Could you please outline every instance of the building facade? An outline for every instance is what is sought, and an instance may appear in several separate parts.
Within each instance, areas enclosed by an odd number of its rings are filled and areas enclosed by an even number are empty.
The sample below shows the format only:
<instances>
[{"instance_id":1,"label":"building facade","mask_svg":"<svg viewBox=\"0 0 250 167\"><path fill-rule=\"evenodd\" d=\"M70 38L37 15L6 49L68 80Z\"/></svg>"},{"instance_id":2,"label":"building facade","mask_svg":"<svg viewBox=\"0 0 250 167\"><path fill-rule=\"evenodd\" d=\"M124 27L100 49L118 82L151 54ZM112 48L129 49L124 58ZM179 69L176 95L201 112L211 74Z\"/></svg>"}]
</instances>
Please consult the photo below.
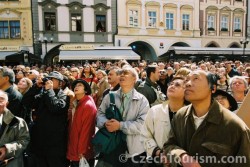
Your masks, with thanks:
<instances>
[{"instance_id":1,"label":"building facade","mask_svg":"<svg viewBox=\"0 0 250 167\"><path fill-rule=\"evenodd\" d=\"M113 46L113 38L116 31L117 20L116 15L116 1L112 0L38 0L37 9L37 13L38 14L34 13L34 36L36 45L36 49L38 54L40 53L42 58L44 59L44 63L49 64L58 62L59 47L63 44L90 44L96 46Z\"/></svg>"},{"instance_id":2,"label":"building facade","mask_svg":"<svg viewBox=\"0 0 250 167\"><path fill-rule=\"evenodd\" d=\"M246 29L246 10L247 12L246 0L176 0L118 0L118 33L115 37L115 46L131 46L137 53L141 55L142 59L149 60L156 60L158 56L167 53L171 46L205 47L218 47L222 48L235 47L241 48L240 40L245 37Z\"/></svg>"},{"instance_id":3,"label":"building facade","mask_svg":"<svg viewBox=\"0 0 250 167\"><path fill-rule=\"evenodd\" d=\"M1 0L0 3L0 56L0 60L4 61L6 56L10 55L8 54L13 54L22 50L33 53L33 44L32 23L31 6L31 2L26 0Z\"/></svg>"},{"instance_id":4,"label":"building facade","mask_svg":"<svg viewBox=\"0 0 250 167\"><path fill-rule=\"evenodd\" d=\"M240 41L244 39L246 35L247 31L246 26L247 28L247 0L200 0L200 25L202 41L202 47L208 47L231 48L238 48L242 47Z\"/></svg>"},{"instance_id":5,"label":"building facade","mask_svg":"<svg viewBox=\"0 0 250 167\"><path fill-rule=\"evenodd\" d=\"M147 0L118 0L118 33L115 38L115 46L130 46L137 52L141 55L142 59L149 60L156 60L158 56L163 54L172 46L196 46L201 47L200 31L199 26L199 20L196 18L199 14L199 1L195 0L159 0L155 1Z\"/></svg>"}]
</instances>

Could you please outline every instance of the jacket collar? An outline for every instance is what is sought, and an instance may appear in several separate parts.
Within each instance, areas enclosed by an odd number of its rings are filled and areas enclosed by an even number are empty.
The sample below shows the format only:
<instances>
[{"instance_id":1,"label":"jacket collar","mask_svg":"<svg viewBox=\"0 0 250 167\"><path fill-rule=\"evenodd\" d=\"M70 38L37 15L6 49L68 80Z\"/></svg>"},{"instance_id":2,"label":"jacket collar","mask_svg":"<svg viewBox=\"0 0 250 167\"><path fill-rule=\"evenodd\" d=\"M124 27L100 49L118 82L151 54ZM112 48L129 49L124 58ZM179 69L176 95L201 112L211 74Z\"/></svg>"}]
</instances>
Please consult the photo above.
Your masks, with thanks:
<instances>
[{"instance_id":1,"label":"jacket collar","mask_svg":"<svg viewBox=\"0 0 250 167\"><path fill-rule=\"evenodd\" d=\"M132 91L132 95L131 96L133 100L138 100L140 97L140 95L133 87ZM120 98L121 96L122 98L122 89L120 88L117 92Z\"/></svg>"},{"instance_id":2,"label":"jacket collar","mask_svg":"<svg viewBox=\"0 0 250 167\"><path fill-rule=\"evenodd\" d=\"M212 102L209 108L209 109L208 113L209 112L206 118L204 119L208 122L210 122L218 125L220 122L222 118L222 109L216 100L212 100ZM192 104L190 104L187 109L186 117L191 116L192 118L192 113L194 109L193 108Z\"/></svg>"},{"instance_id":3,"label":"jacket collar","mask_svg":"<svg viewBox=\"0 0 250 167\"><path fill-rule=\"evenodd\" d=\"M8 109L4 109L3 118L3 122L8 125L9 124L10 124L12 120L14 117L14 116Z\"/></svg>"},{"instance_id":4,"label":"jacket collar","mask_svg":"<svg viewBox=\"0 0 250 167\"><path fill-rule=\"evenodd\" d=\"M145 81L145 83L149 85L150 86L152 86L156 88L158 85L155 81L155 83L153 82L147 77Z\"/></svg>"}]
</instances>

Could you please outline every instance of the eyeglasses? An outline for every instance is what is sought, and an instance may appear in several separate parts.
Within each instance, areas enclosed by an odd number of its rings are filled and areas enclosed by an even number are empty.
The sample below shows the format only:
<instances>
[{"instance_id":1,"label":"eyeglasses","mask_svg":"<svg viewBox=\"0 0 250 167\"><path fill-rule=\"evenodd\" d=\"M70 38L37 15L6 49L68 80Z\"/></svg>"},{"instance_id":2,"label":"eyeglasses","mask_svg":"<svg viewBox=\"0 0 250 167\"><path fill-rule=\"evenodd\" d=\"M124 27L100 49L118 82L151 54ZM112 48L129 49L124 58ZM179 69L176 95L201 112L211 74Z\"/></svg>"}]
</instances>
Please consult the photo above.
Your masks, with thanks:
<instances>
[{"instance_id":1,"label":"eyeglasses","mask_svg":"<svg viewBox=\"0 0 250 167\"><path fill-rule=\"evenodd\" d=\"M180 87L184 86L180 83L178 82L171 82L167 85L170 87L171 86Z\"/></svg>"}]
</instances>

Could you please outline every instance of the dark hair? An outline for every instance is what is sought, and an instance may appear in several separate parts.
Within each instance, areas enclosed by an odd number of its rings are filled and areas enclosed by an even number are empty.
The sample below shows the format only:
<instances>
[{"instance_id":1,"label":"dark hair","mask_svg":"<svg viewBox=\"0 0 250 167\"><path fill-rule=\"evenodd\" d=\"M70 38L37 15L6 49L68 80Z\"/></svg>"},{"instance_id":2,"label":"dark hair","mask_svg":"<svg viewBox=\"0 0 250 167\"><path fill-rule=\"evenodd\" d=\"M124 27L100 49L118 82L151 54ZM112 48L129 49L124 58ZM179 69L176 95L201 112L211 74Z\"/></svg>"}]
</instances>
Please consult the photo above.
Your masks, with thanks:
<instances>
[{"instance_id":1,"label":"dark hair","mask_svg":"<svg viewBox=\"0 0 250 167\"><path fill-rule=\"evenodd\" d=\"M209 72L208 72L206 76L209 86L212 91L215 89L214 86L214 85L217 86L217 79L216 75Z\"/></svg>"},{"instance_id":2,"label":"dark hair","mask_svg":"<svg viewBox=\"0 0 250 167\"><path fill-rule=\"evenodd\" d=\"M147 76L149 79L152 71L154 73L155 72L157 67L159 66L156 65L149 65L146 69Z\"/></svg>"}]
</instances>

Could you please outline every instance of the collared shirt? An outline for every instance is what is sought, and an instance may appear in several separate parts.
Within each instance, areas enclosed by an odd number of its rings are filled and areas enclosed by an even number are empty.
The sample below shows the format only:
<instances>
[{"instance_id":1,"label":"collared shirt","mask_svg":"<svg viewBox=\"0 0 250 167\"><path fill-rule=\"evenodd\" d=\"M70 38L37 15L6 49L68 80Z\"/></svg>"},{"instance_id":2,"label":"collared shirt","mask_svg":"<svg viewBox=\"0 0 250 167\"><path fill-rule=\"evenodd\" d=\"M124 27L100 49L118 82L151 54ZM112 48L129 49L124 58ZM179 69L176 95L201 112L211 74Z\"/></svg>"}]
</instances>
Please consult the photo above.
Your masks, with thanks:
<instances>
[{"instance_id":1,"label":"collared shirt","mask_svg":"<svg viewBox=\"0 0 250 167\"><path fill-rule=\"evenodd\" d=\"M204 115L200 117L198 117L193 113L195 112L192 113L194 120L195 127L196 131L198 128L204 120L206 117L208 113L208 112Z\"/></svg>"},{"instance_id":2,"label":"collared shirt","mask_svg":"<svg viewBox=\"0 0 250 167\"><path fill-rule=\"evenodd\" d=\"M127 93L125 93L121 92L121 96L122 94L121 99L121 104L120 111L122 114L125 109L127 105L128 106L129 101L132 96L132 90L134 89L131 90Z\"/></svg>"}]
</instances>

